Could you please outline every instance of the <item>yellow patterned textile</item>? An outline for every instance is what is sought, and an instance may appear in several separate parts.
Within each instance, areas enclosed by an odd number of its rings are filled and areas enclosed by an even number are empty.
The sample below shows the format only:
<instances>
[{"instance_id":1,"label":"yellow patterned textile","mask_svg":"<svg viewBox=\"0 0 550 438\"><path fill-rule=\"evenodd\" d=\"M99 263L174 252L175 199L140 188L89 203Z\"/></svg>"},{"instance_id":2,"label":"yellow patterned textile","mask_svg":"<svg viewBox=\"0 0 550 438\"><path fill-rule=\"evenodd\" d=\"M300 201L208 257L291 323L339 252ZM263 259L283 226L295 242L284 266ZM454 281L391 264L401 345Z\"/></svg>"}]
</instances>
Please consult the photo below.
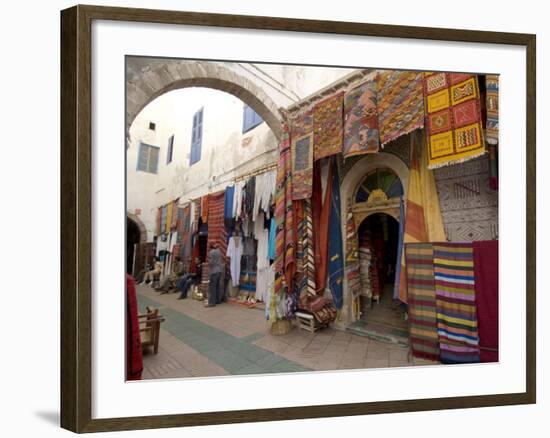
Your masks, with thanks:
<instances>
[{"instance_id":1,"label":"yellow patterned textile","mask_svg":"<svg viewBox=\"0 0 550 438\"><path fill-rule=\"evenodd\" d=\"M173 202L171 202L167 204L167 208L166 221L165 228L164 232L168 234L170 233L171 226L172 222L173 206L174 205Z\"/></svg>"},{"instance_id":2,"label":"yellow patterned textile","mask_svg":"<svg viewBox=\"0 0 550 438\"><path fill-rule=\"evenodd\" d=\"M455 73L441 73L425 72L423 76L424 93L429 155L428 167L431 169L447 165L459 163L479 156L485 153L485 147L481 120L480 97L477 76L469 74Z\"/></svg>"}]
</instances>

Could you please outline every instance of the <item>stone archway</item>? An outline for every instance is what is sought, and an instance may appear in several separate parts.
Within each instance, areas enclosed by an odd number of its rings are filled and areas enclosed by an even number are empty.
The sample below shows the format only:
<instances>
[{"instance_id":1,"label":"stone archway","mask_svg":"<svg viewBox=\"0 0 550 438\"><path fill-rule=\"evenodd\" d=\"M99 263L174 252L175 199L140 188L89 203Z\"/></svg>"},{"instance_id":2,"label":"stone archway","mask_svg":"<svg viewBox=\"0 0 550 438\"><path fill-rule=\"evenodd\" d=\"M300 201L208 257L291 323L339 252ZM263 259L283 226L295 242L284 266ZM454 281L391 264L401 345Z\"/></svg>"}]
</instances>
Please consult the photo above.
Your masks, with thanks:
<instances>
[{"instance_id":1,"label":"stone archway","mask_svg":"<svg viewBox=\"0 0 550 438\"><path fill-rule=\"evenodd\" d=\"M141 110L154 99L167 92L177 89L189 87L206 87L226 92L235 96L254 109L268 125L279 141L282 133L282 115L274 101L268 96L264 90L250 79L236 72L220 63L183 60L128 57L126 63L126 130L127 134L132 123Z\"/></svg>"},{"instance_id":2,"label":"stone archway","mask_svg":"<svg viewBox=\"0 0 550 438\"><path fill-rule=\"evenodd\" d=\"M380 168L390 168L399 178L403 187L403 195L405 200L408 187L409 175L409 170L406 164L399 158L392 154L381 152L376 154L367 154L355 164L346 174L341 184L340 191L341 195L342 229L342 235L346 236L346 221L348 206L352 201L351 197L357 187L361 182L366 174L373 170ZM344 276L343 286L344 304L339 323L345 327L349 324L354 321L352 309L351 297L348 289L347 278L348 277ZM371 212L386 213L387 215L390 211L375 211ZM395 210L393 210L391 216L395 217ZM345 255L346 248L344 246L343 250Z\"/></svg>"}]
</instances>

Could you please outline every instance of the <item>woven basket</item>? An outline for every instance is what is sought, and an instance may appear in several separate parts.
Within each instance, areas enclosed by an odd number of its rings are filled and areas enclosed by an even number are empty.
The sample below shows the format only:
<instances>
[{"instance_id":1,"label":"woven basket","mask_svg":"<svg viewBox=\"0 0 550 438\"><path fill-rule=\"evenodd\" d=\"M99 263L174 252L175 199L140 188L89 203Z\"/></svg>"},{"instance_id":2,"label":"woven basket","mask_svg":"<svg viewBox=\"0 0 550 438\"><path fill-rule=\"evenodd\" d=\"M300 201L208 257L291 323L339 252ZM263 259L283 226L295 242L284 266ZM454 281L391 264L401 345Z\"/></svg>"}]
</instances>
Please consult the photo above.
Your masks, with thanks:
<instances>
[{"instance_id":1,"label":"woven basket","mask_svg":"<svg viewBox=\"0 0 550 438\"><path fill-rule=\"evenodd\" d=\"M291 330L292 326L291 321L287 320L280 320L273 322L270 329L270 333L277 336L286 334Z\"/></svg>"}]
</instances>

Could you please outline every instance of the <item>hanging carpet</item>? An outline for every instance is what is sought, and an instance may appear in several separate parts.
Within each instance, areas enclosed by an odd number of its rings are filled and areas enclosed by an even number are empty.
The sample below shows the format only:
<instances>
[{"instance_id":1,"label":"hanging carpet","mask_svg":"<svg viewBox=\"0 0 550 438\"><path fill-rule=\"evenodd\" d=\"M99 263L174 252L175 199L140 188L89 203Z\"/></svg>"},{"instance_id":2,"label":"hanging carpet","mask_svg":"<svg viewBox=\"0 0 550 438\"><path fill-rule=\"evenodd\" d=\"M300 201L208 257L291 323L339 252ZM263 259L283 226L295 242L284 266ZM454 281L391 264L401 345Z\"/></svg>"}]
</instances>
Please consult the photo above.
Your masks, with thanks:
<instances>
[{"instance_id":1,"label":"hanging carpet","mask_svg":"<svg viewBox=\"0 0 550 438\"><path fill-rule=\"evenodd\" d=\"M462 162L485 154L485 149L481 119L481 111L478 81L476 75L452 73L424 73L424 87L429 156L429 169Z\"/></svg>"},{"instance_id":2,"label":"hanging carpet","mask_svg":"<svg viewBox=\"0 0 550 438\"><path fill-rule=\"evenodd\" d=\"M422 85L422 73L406 71L382 70L378 72L377 82L377 107L380 142L382 147L387 143L424 126L424 107Z\"/></svg>"}]
</instances>

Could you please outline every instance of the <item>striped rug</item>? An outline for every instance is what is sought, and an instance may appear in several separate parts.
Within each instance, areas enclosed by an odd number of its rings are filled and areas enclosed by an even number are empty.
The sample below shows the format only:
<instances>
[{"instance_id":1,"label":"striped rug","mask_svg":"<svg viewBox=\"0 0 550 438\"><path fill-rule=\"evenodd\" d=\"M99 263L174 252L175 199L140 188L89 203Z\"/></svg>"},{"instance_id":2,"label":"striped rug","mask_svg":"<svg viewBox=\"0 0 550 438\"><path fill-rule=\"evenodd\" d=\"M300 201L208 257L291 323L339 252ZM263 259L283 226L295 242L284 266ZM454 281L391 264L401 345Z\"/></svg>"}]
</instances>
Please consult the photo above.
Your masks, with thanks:
<instances>
[{"instance_id":1,"label":"striped rug","mask_svg":"<svg viewBox=\"0 0 550 438\"><path fill-rule=\"evenodd\" d=\"M212 244L217 244L225 262L227 247L227 234L224 221L224 191L220 191L209 195L207 204L208 206L208 235L207 242L208 248Z\"/></svg>"},{"instance_id":2,"label":"striped rug","mask_svg":"<svg viewBox=\"0 0 550 438\"><path fill-rule=\"evenodd\" d=\"M433 252L432 243L408 243L405 247L407 278L409 320L410 328L410 339L412 352L415 357L438 361L440 352L436 312L436 297L434 285Z\"/></svg>"},{"instance_id":3,"label":"striped rug","mask_svg":"<svg viewBox=\"0 0 550 438\"><path fill-rule=\"evenodd\" d=\"M477 316L476 316L473 247L471 243L439 243L434 245L433 261L437 307L437 324L441 353L441 362L446 363L466 363L479 362L480 357Z\"/></svg>"}]
</instances>

